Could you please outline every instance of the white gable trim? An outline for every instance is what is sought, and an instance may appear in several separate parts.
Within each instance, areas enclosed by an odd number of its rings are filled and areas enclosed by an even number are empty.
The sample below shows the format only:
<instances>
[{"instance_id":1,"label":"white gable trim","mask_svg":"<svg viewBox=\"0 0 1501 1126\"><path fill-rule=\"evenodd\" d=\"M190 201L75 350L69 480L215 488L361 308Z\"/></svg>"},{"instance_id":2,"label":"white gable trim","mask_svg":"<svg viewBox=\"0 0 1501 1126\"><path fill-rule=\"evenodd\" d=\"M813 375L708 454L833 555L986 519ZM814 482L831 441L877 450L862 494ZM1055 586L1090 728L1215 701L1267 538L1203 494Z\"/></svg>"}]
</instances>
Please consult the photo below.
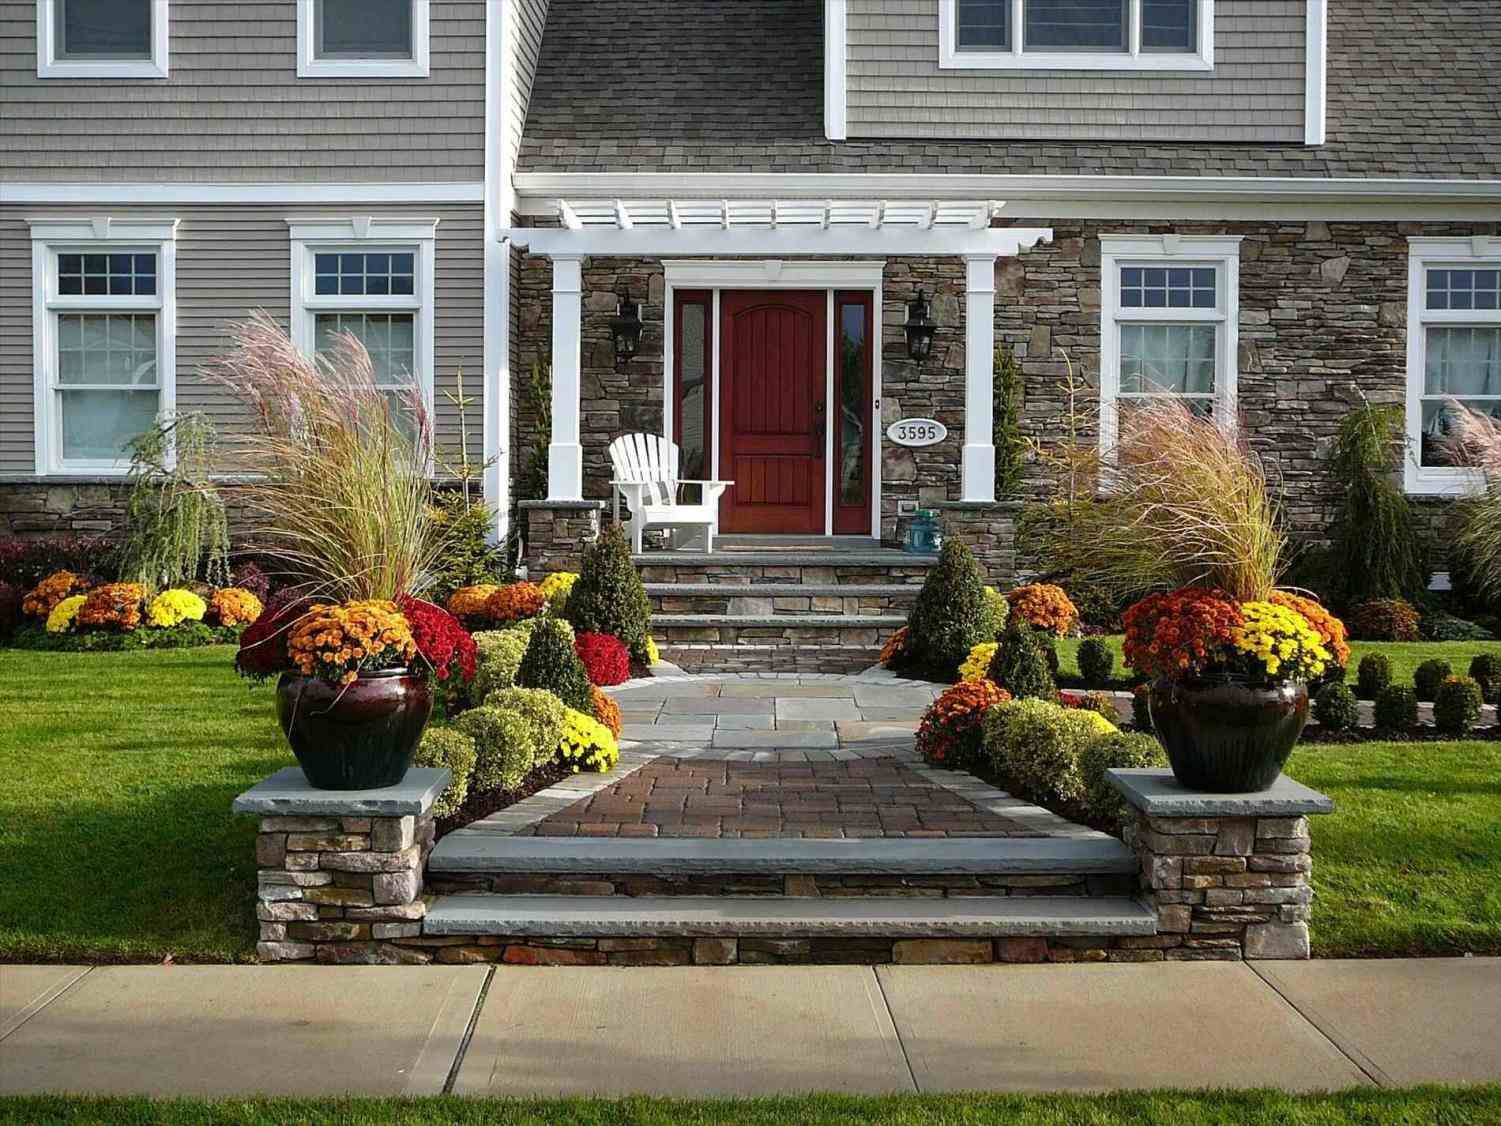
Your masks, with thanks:
<instances>
[{"instance_id":1,"label":"white gable trim","mask_svg":"<svg viewBox=\"0 0 1501 1126\"><path fill-rule=\"evenodd\" d=\"M418 183L267 183L257 184L153 183L85 184L75 183L39 182L31 183L0 183L0 203L114 205L134 204L159 205L208 204L280 204L303 205L462 203L481 202L485 197L485 185L480 182Z\"/></svg>"},{"instance_id":2,"label":"white gable trim","mask_svg":"<svg viewBox=\"0 0 1501 1126\"><path fill-rule=\"evenodd\" d=\"M824 113L826 138L832 141L845 141L847 134L847 34L848 12L847 0L825 0L824 17Z\"/></svg>"},{"instance_id":3,"label":"white gable trim","mask_svg":"<svg viewBox=\"0 0 1501 1126\"><path fill-rule=\"evenodd\" d=\"M1321 145L1325 144L1327 88L1327 0L1306 0L1305 56L1305 143L1309 145Z\"/></svg>"}]
</instances>

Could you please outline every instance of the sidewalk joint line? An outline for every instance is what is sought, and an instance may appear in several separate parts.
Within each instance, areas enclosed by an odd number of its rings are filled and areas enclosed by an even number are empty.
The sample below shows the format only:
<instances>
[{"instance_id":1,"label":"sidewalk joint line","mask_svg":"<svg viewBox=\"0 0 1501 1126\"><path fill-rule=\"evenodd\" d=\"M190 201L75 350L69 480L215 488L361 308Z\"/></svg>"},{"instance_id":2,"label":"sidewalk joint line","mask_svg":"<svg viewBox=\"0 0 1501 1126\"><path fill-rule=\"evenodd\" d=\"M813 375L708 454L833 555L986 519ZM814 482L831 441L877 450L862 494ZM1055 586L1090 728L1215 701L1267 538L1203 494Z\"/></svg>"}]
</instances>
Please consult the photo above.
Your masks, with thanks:
<instances>
[{"instance_id":1,"label":"sidewalk joint line","mask_svg":"<svg viewBox=\"0 0 1501 1126\"><path fill-rule=\"evenodd\" d=\"M491 964L479 991L449 1072L445 1080L441 1093L446 1096L453 1093L462 1064L465 1059L490 987L496 972L496 966Z\"/></svg>"},{"instance_id":2,"label":"sidewalk joint line","mask_svg":"<svg viewBox=\"0 0 1501 1126\"><path fill-rule=\"evenodd\" d=\"M18 1031L28 1022L73 989L97 967L93 964L84 967L82 972L42 996L42 998L21 1011L12 1019L14 1023L8 1028L0 1030L0 1042L4 1041Z\"/></svg>"},{"instance_id":3,"label":"sidewalk joint line","mask_svg":"<svg viewBox=\"0 0 1501 1126\"><path fill-rule=\"evenodd\" d=\"M881 1000L896 1036L914 1093L923 1093L916 1076L901 1030L887 996L878 966L873 965L868 967L876 983Z\"/></svg>"},{"instance_id":4,"label":"sidewalk joint line","mask_svg":"<svg viewBox=\"0 0 1501 1126\"><path fill-rule=\"evenodd\" d=\"M1323 1037L1343 1056L1347 1059L1378 1088L1387 1088L1400 1086L1376 1064L1357 1051L1345 1048L1321 1022L1291 999L1270 977L1260 971L1252 960L1243 963L1290 1008Z\"/></svg>"}]
</instances>

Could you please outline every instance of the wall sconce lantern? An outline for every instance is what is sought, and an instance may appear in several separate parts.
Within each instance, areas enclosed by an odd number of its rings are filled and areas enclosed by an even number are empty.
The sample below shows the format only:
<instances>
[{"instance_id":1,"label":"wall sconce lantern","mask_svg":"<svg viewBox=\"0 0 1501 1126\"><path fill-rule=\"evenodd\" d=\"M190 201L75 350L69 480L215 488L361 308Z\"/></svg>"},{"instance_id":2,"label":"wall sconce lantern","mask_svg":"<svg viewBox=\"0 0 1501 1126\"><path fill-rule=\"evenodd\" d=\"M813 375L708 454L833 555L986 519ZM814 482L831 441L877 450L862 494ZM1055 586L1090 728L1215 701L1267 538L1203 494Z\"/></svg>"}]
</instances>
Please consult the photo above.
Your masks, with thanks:
<instances>
[{"instance_id":1,"label":"wall sconce lantern","mask_svg":"<svg viewBox=\"0 0 1501 1126\"><path fill-rule=\"evenodd\" d=\"M639 304L631 300L627 289L620 294L616 314L611 320L611 328L617 365L630 360L638 352L643 325Z\"/></svg>"},{"instance_id":2,"label":"wall sconce lantern","mask_svg":"<svg viewBox=\"0 0 1501 1126\"><path fill-rule=\"evenodd\" d=\"M930 304L924 291L919 290L917 296L907 307L907 320L904 325L910 358L923 362L930 354L937 325L932 318Z\"/></svg>"}]
</instances>

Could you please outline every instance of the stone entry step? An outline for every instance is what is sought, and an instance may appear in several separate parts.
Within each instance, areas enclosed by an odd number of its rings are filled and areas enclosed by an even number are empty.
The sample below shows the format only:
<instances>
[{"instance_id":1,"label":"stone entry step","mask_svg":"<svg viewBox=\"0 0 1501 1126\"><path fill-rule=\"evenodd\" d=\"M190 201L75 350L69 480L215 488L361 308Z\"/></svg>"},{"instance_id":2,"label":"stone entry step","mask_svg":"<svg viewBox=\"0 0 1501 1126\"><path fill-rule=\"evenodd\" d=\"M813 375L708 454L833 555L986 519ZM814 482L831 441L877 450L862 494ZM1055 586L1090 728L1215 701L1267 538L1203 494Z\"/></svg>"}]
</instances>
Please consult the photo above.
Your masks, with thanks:
<instances>
[{"instance_id":1,"label":"stone entry step","mask_svg":"<svg viewBox=\"0 0 1501 1126\"><path fill-rule=\"evenodd\" d=\"M423 933L428 936L492 935L559 938L581 937L907 937L928 939L1017 937L1142 937L1156 934L1156 915L1132 899L1121 897L972 897L949 899L754 897L614 897L466 894L437 896L424 920Z\"/></svg>"},{"instance_id":2,"label":"stone entry step","mask_svg":"<svg viewBox=\"0 0 1501 1126\"><path fill-rule=\"evenodd\" d=\"M639 840L625 838L525 837L491 834L472 827L451 833L440 840L428 858L430 873L622 875L878 875L895 877L952 875L1135 874L1138 858L1121 841L1101 833L1075 837L1024 838L980 837L937 839L762 839L662 838Z\"/></svg>"},{"instance_id":3,"label":"stone entry step","mask_svg":"<svg viewBox=\"0 0 1501 1126\"><path fill-rule=\"evenodd\" d=\"M686 672L707 674L773 671L787 673L859 673L877 664L881 650L879 645L853 645L796 643L784 638L754 643L736 637L722 642L690 642L658 643L664 658Z\"/></svg>"},{"instance_id":4,"label":"stone entry step","mask_svg":"<svg viewBox=\"0 0 1501 1126\"><path fill-rule=\"evenodd\" d=\"M910 554L894 550L869 550L801 551L797 550L712 552L652 552L632 556L644 582L701 584L762 582L821 585L874 585L895 584L920 586L937 560L937 556Z\"/></svg>"},{"instance_id":5,"label":"stone entry step","mask_svg":"<svg viewBox=\"0 0 1501 1126\"><path fill-rule=\"evenodd\" d=\"M798 613L760 615L663 613L653 615L652 630L664 658L688 672L787 671L858 672L875 664L886 638L906 624L905 613L866 615Z\"/></svg>"},{"instance_id":6,"label":"stone entry step","mask_svg":"<svg viewBox=\"0 0 1501 1126\"><path fill-rule=\"evenodd\" d=\"M644 584L655 614L773 615L779 617L817 613L875 616L899 614L905 617L915 602L921 586L915 583L831 584L760 582L733 582L726 580L714 583L679 583L653 582Z\"/></svg>"}]
</instances>

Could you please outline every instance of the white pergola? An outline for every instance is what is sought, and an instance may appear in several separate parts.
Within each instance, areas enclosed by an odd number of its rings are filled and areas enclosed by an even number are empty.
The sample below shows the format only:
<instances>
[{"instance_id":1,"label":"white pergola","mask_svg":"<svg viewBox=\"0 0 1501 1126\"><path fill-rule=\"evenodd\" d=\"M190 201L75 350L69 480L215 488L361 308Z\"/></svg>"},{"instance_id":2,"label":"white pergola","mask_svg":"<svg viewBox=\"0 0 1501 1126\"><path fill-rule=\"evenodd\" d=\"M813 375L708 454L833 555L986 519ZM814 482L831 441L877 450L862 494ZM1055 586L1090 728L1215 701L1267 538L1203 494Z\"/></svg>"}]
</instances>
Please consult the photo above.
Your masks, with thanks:
<instances>
[{"instance_id":1,"label":"white pergola","mask_svg":"<svg viewBox=\"0 0 1501 1126\"><path fill-rule=\"evenodd\" d=\"M977 502L994 501L994 451L992 432L995 261L1052 239L1051 229L990 226L1002 205L985 200L936 200L574 199L557 201L558 228L514 228L508 232L511 243L552 260L552 437L549 452L549 501L582 500L582 447L580 443L582 332L582 264L587 257L690 257L777 260L816 257L956 256L966 260L966 419L962 471L963 500Z\"/></svg>"}]
</instances>

